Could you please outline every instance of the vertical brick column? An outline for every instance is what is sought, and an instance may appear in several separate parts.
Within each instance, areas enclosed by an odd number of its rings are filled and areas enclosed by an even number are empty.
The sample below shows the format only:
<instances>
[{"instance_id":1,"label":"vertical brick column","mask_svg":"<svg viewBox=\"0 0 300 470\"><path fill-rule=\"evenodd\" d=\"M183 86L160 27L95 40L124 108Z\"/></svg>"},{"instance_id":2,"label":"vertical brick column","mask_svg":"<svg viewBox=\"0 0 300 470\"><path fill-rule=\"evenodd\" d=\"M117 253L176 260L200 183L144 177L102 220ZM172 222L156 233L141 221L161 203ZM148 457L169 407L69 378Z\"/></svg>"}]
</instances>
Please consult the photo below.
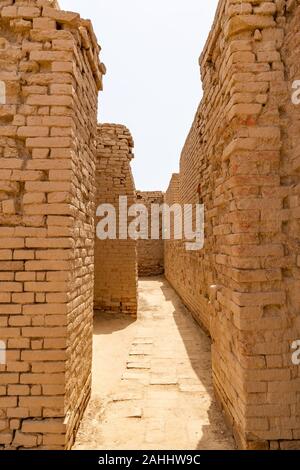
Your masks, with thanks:
<instances>
[{"instance_id":1,"label":"vertical brick column","mask_svg":"<svg viewBox=\"0 0 300 470\"><path fill-rule=\"evenodd\" d=\"M7 349L7 363L0 366L0 447L11 449L30 448L49 449L62 449L70 447L90 393L93 296L93 280L95 144L98 91L101 87L102 75L105 70L98 60L99 49L90 22L81 19L78 14L59 11L56 2L35 0L25 2L9 0L0 4L1 38L0 57L1 63L0 80L6 86L1 86L0 129L0 340L4 341Z\"/></svg>"},{"instance_id":2,"label":"vertical brick column","mask_svg":"<svg viewBox=\"0 0 300 470\"><path fill-rule=\"evenodd\" d=\"M178 256L182 247L181 241L175 240L172 232L171 234L171 240L164 240L164 259L165 275L169 283L173 286L176 291L180 292L181 281L178 272L180 268L178 260ZM181 200L180 195L180 174L173 174L171 179L167 190L165 196L165 203L169 205L170 207L174 204L178 204Z\"/></svg>"},{"instance_id":3,"label":"vertical brick column","mask_svg":"<svg viewBox=\"0 0 300 470\"><path fill-rule=\"evenodd\" d=\"M134 142L129 131L125 126L114 124L103 124L98 127L97 142L96 201L96 210L100 204L109 204L115 209L116 221L116 239L109 239L101 240L96 237L95 244L95 308L100 312L122 313L133 315L137 315L137 283L138 279L137 266L137 242L126 235L128 229L126 221L121 223L125 236L120 236L119 196L127 197L128 208L137 202L135 187L130 165L133 155ZM98 217L96 222L101 222Z\"/></svg>"}]
</instances>

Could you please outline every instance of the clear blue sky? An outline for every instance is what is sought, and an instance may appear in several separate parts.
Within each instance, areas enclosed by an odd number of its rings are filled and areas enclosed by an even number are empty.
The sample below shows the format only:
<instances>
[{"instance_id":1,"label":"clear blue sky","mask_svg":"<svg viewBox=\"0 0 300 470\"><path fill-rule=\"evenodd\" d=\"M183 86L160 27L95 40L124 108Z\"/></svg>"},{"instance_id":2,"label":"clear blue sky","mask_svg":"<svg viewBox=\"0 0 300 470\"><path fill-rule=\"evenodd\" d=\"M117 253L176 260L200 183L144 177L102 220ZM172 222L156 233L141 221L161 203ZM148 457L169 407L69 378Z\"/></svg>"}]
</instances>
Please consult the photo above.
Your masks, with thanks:
<instances>
[{"instance_id":1,"label":"clear blue sky","mask_svg":"<svg viewBox=\"0 0 300 470\"><path fill-rule=\"evenodd\" d=\"M107 74L104 79L104 91L100 96L99 121L124 124L131 130L135 143L135 158L132 165L137 189L146 190L166 190L172 173L178 171L180 154L202 94L198 59L203 48L214 18L218 0L58 0L62 9L80 12L82 17L92 19L97 36L102 49L101 59L107 67Z\"/></svg>"}]
</instances>

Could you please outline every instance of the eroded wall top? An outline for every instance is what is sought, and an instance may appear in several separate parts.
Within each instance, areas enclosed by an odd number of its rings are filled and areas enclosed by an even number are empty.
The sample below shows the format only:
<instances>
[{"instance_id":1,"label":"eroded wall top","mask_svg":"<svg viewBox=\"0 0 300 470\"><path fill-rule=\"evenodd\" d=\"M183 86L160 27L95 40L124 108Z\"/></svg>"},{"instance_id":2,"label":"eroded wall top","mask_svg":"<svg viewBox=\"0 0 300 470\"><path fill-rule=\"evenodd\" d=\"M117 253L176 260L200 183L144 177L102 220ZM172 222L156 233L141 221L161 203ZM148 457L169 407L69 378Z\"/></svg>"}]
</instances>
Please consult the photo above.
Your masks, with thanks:
<instances>
[{"instance_id":1,"label":"eroded wall top","mask_svg":"<svg viewBox=\"0 0 300 470\"><path fill-rule=\"evenodd\" d=\"M105 65L100 62L99 53L101 49L99 45L90 20L82 19L78 13L68 12L60 10L58 2L49 0L17 0L3 0L0 5L1 24L3 25L2 35L6 26L25 40L35 41L42 36L47 39L47 32L49 33L54 29L68 30L72 32L78 46L85 51L95 80L99 89L102 89L102 77L106 71ZM55 51L63 51L66 45L61 42L65 40L58 38L56 44ZM51 60L51 47L44 52L44 61ZM37 50L31 56L39 55L39 48ZM61 61L66 60L62 56ZM35 58L31 57L32 61ZM43 31L42 33L37 31Z\"/></svg>"}]
</instances>

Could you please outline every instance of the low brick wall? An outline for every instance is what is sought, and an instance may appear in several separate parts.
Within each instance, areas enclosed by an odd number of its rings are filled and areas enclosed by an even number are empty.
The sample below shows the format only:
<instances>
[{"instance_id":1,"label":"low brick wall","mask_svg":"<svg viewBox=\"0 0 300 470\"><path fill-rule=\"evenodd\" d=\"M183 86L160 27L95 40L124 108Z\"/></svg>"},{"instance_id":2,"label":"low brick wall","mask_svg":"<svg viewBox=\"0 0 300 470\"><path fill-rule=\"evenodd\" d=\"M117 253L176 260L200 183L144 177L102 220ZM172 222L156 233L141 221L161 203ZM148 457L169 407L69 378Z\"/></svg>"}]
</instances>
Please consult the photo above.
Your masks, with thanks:
<instances>
[{"instance_id":1,"label":"low brick wall","mask_svg":"<svg viewBox=\"0 0 300 470\"><path fill-rule=\"evenodd\" d=\"M101 87L104 68L98 61L99 48L89 21L82 20L78 14L65 12L53 7L57 3L37 0L18 1L6 0L0 4L0 59L1 63L0 78L0 281L0 337L7 349L7 363L0 366L0 448L13 449L33 448L44 449L62 449L71 447L77 427L90 395L91 376L93 311L95 154L95 145L98 91Z\"/></svg>"},{"instance_id":2,"label":"low brick wall","mask_svg":"<svg viewBox=\"0 0 300 470\"><path fill-rule=\"evenodd\" d=\"M119 196L126 196L128 207L136 203L136 196L135 187L130 165L133 155L132 151L134 143L130 133L125 126L112 124L104 124L98 127L97 143L96 202L96 208L101 204L111 204L116 210L117 240L99 240L96 236L95 249L95 285L94 304L96 310L137 315L137 242L126 237L122 240L119 236ZM127 224L122 223L122 227L127 231Z\"/></svg>"},{"instance_id":3,"label":"low brick wall","mask_svg":"<svg viewBox=\"0 0 300 470\"><path fill-rule=\"evenodd\" d=\"M179 175L174 175L165 199L182 204L202 202L205 206L205 248L198 252L186 252L183 242L173 241L165 243L165 263L166 275L195 317L212 334L213 370L215 390L240 447L246 449L300 449L300 415L299 402L300 368L292 363L292 342L300 338L299 223L299 164L300 108L291 103L293 80L300 80L299 61L299 36L300 2L251 2L220 0L214 25L200 60L204 94L181 155Z\"/></svg>"},{"instance_id":4,"label":"low brick wall","mask_svg":"<svg viewBox=\"0 0 300 470\"><path fill-rule=\"evenodd\" d=\"M147 192L137 191L137 204L143 204L148 210L149 217L148 224L148 234L144 234L148 239L139 239L137 244L138 254L138 268L139 276L144 277L160 275L164 273L164 243L162 239L162 227L161 222L159 233L161 237L157 240L151 238L151 208L152 204L160 205L164 204L164 193L156 191Z\"/></svg>"}]
</instances>

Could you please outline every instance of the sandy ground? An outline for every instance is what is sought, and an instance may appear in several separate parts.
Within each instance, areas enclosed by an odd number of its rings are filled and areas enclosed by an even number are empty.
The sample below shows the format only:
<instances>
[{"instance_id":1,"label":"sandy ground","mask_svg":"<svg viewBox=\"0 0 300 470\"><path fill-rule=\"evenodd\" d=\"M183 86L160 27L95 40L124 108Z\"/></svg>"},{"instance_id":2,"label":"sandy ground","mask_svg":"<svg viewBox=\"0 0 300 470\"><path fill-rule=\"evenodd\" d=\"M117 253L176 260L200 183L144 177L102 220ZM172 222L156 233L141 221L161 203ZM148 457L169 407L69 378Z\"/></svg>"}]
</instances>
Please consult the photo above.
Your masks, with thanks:
<instances>
[{"instance_id":1,"label":"sandy ground","mask_svg":"<svg viewBox=\"0 0 300 470\"><path fill-rule=\"evenodd\" d=\"M233 438L225 426L222 415L216 404L213 394L211 371L210 341L196 324L174 291L164 278L152 278L139 281L139 312L137 320L123 316L114 316L98 313L95 318L94 337L93 387L91 400L78 433L74 449L103 450L189 450L224 449L230 450L235 448Z\"/></svg>"}]
</instances>

